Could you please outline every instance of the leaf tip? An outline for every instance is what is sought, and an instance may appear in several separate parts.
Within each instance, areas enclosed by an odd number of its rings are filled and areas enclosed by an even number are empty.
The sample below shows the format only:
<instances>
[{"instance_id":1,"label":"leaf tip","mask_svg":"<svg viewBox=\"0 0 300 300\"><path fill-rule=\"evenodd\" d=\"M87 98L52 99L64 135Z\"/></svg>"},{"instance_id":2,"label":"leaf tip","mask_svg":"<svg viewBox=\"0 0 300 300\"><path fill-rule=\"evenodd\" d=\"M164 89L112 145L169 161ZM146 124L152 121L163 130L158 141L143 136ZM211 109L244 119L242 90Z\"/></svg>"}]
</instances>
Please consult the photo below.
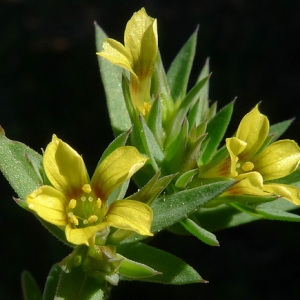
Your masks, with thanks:
<instances>
[{"instance_id":1,"label":"leaf tip","mask_svg":"<svg viewBox=\"0 0 300 300\"><path fill-rule=\"evenodd\" d=\"M5 136L5 131L1 125L0 126L0 134L1 136Z\"/></svg>"}]
</instances>

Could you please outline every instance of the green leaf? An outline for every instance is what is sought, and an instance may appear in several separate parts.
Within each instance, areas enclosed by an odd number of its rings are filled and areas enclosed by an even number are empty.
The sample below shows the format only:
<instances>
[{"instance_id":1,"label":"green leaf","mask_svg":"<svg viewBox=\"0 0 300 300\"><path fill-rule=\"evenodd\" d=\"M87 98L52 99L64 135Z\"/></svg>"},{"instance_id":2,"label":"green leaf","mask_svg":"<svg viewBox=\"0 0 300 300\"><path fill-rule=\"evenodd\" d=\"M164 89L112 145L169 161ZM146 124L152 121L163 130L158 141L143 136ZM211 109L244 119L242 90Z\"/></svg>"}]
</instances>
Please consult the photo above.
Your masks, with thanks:
<instances>
[{"instance_id":1,"label":"green leaf","mask_svg":"<svg viewBox=\"0 0 300 300\"><path fill-rule=\"evenodd\" d=\"M106 289L106 284L104 281L102 285L93 278L84 273L81 267L76 267L69 273L62 272L60 278L54 300L55 299L60 300L104 300L104 293Z\"/></svg>"},{"instance_id":2,"label":"green leaf","mask_svg":"<svg viewBox=\"0 0 300 300\"><path fill-rule=\"evenodd\" d=\"M176 180L175 185L177 188L181 189L185 189L190 182L193 178L198 172L198 169L193 169L184 173Z\"/></svg>"},{"instance_id":3,"label":"green leaf","mask_svg":"<svg viewBox=\"0 0 300 300\"><path fill-rule=\"evenodd\" d=\"M151 206L153 211L154 217L152 224L152 232L156 232L166 228L182 220L192 213L198 208L221 194L236 182L233 180L225 180L212 183L191 189L186 190L170 195L163 197L158 198Z\"/></svg>"},{"instance_id":4,"label":"green leaf","mask_svg":"<svg viewBox=\"0 0 300 300\"><path fill-rule=\"evenodd\" d=\"M203 242L211 246L219 246L219 243L215 235L207 230L206 230L197 224L192 220L190 218L186 218L188 219L185 219L180 222L186 230Z\"/></svg>"},{"instance_id":5,"label":"green leaf","mask_svg":"<svg viewBox=\"0 0 300 300\"><path fill-rule=\"evenodd\" d=\"M184 45L172 63L167 73L168 84L171 91L172 98L176 101L185 97L189 78L194 58L197 39L198 27L189 39Z\"/></svg>"},{"instance_id":6,"label":"green leaf","mask_svg":"<svg viewBox=\"0 0 300 300\"><path fill-rule=\"evenodd\" d=\"M232 206L228 205L222 205L215 208L206 209L201 207L197 212L196 216L199 224L203 227L210 231L215 231L237 226L251 222L259 220L264 219L263 215L258 213L252 214L246 213L245 211L239 210ZM259 209L266 209L272 211L280 211L286 212L300 208L282 198L280 198L277 200L261 204ZM295 217L297 219L294 214L290 220Z\"/></svg>"},{"instance_id":7,"label":"green leaf","mask_svg":"<svg viewBox=\"0 0 300 300\"><path fill-rule=\"evenodd\" d=\"M23 271L22 275L21 276L21 282L23 294L23 299L26 300L40 300L42 299L42 295L40 290L36 282L32 276L28 271Z\"/></svg>"},{"instance_id":8,"label":"green leaf","mask_svg":"<svg viewBox=\"0 0 300 300\"><path fill-rule=\"evenodd\" d=\"M193 283L206 282L193 268L183 261L175 256L167 252L163 251L142 243L131 243L127 244L122 244L117 247L117 252L123 255L128 258L146 265L162 273L155 276L143 278L137 280L143 281L177 285ZM130 278L121 276L120 279L123 280L133 280Z\"/></svg>"},{"instance_id":9,"label":"green leaf","mask_svg":"<svg viewBox=\"0 0 300 300\"><path fill-rule=\"evenodd\" d=\"M100 72L107 100L107 104L110 120L111 125L114 132L115 136L117 136L121 133L128 130L131 126L130 118L127 111L123 94L122 85L122 69L119 67L114 65L100 56L97 56L100 69ZM98 52L102 51L102 47L104 39L108 37L107 36L100 26L95 23L96 48Z\"/></svg>"},{"instance_id":10,"label":"green leaf","mask_svg":"<svg viewBox=\"0 0 300 300\"><path fill-rule=\"evenodd\" d=\"M223 138L228 126L231 119L233 108L234 102L231 102L220 110L218 112L210 122L208 123L207 128L207 137L209 140L207 145L206 146L205 151L202 156L203 163L207 163L213 155L219 146L219 145Z\"/></svg>"},{"instance_id":11,"label":"green leaf","mask_svg":"<svg viewBox=\"0 0 300 300\"><path fill-rule=\"evenodd\" d=\"M279 207L265 207L263 204L258 206L252 206L239 203L233 203L235 204L231 204L231 205L239 210L240 210L247 213L252 214L255 216L260 216L266 219L273 220L277 220L295 222L300 222L300 216L286 211Z\"/></svg>"},{"instance_id":12,"label":"green leaf","mask_svg":"<svg viewBox=\"0 0 300 300\"><path fill-rule=\"evenodd\" d=\"M161 273L157 271L150 267L146 265L129 259L123 256L119 255L118 256L122 258L122 261L118 271L119 274L129 278L136 279L144 278L157 275Z\"/></svg>"},{"instance_id":13,"label":"green leaf","mask_svg":"<svg viewBox=\"0 0 300 300\"><path fill-rule=\"evenodd\" d=\"M42 179L42 175L37 171L41 169L42 161L42 156L24 144L16 141L9 140L4 134L4 130L0 126L0 169L3 174L19 197L24 200L28 194L29 194L33 191L38 187L43 184Z\"/></svg>"},{"instance_id":14,"label":"green leaf","mask_svg":"<svg viewBox=\"0 0 300 300\"><path fill-rule=\"evenodd\" d=\"M62 272L62 270L59 264L54 264L56 265L53 265L48 275L43 294L43 300L53 300L55 296L56 291L60 276Z\"/></svg>"}]
</instances>

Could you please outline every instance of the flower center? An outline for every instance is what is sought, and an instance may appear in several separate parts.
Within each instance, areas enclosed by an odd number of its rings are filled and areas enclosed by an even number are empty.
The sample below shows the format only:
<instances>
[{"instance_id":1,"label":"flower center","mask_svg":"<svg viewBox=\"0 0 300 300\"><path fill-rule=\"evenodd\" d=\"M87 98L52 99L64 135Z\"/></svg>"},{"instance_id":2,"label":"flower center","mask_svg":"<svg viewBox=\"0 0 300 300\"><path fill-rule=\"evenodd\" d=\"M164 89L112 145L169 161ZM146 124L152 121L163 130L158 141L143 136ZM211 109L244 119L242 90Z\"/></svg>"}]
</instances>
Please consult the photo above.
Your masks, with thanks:
<instances>
[{"instance_id":1,"label":"flower center","mask_svg":"<svg viewBox=\"0 0 300 300\"><path fill-rule=\"evenodd\" d=\"M102 202L101 199L96 197L91 188L90 184L86 184L81 188L82 192L80 196L76 199L71 199L68 204L67 213L69 222L74 228L78 227L81 228L86 227L97 224L101 222L105 214L105 206Z\"/></svg>"}]
</instances>

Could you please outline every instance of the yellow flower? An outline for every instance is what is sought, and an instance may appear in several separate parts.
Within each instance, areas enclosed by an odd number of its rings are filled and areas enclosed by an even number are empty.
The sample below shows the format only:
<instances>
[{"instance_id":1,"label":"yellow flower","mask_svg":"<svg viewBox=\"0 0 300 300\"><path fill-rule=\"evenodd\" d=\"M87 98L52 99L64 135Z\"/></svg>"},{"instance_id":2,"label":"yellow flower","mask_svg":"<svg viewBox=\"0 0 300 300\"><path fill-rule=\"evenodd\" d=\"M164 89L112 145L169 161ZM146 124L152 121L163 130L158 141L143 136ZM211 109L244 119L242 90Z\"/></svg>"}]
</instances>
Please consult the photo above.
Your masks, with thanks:
<instances>
[{"instance_id":1,"label":"yellow flower","mask_svg":"<svg viewBox=\"0 0 300 300\"><path fill-rule=\"evenodd\" d=\"M297 169L300 159L300 149L294 140L279 140L265 147L266 140L269 133L269 122L267 117L259 112L258 105L253 110L246 114L240 123L235 137L226 139L226 146L229 153L229 157L219 165L201 174L205 177L222 176L234 178L241 181L227 191L228 193L241 194L264 195L269 193L276 194L285 198L295 204L300 205L300 190L296 187L284 184L274 183L269 181L284 177L292 173Z\"/></svg>"},{"instance_id":2,"label":"yellow flower","mask_svg":"<svg viewBox=\"0 0 300 300\"><path fill-rule=\"evenodd\" d=\"M26 201L29 207L40 217L46 221L59 227L64 230L68 241L76 245L84 244L89 245L93 245L97 233L106 232L110 226L122 229L134 231L143 235L152 235L150 228L153 216L151 208L147 204L132 200L117 200L108 205L107 200L113 191L120 185L127 180L137 171L142 167L147 159L141 155L134 147L126 146L118 148L105 158L97 167L90 181L85 165L81 156L67 144L54 135L46 149L43 157L43 161L45 172L52 186L46 185L40 187L27 196Z\"/></svg>"},{"instance_id":3,"label":"yellow flower","mask_svg":"<svg viewBox=\"0 0 300 300\"><path fill-rule=\"evenodd\" d=\"M103 51L96 53L99 55L108 60L114 64L119 66L130 72L130 89L132 101L136 109L137 109L143 114L147 114L151 106L149 102L151 82L151 80L154 69L158 51L157 23L156 20L148 16L144 8L133 14L132 18L127 23L124 36L124 45L113 39L108 38L103 43Z\"/></svg>"}]
</instances>

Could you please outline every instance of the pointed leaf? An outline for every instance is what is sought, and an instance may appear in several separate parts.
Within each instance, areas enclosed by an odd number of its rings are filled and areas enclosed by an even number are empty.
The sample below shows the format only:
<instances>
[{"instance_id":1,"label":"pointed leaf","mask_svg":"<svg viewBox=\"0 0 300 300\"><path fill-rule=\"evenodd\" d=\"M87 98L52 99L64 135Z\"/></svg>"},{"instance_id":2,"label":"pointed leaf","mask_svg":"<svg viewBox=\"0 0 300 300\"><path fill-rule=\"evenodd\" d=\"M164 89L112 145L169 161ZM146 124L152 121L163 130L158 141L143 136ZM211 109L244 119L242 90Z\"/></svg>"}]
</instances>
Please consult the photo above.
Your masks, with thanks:
<instances>
[{"instance_id":1,"label":"pointed leaf","mask_svg":"<svg viewBox=\"0 0 300 300\"><path fill-rule=\"evenodd\" d=\"M40 290L35 280L29 272L25 271L22 273L21 280L23 295L23 299L26 300L42 300L42 295Z\"/></svg>"},{"instance_id":2,"label":"pointed leaf","mask_svg":"<svg viewBox=\"0 0 300 300\"><path fill-rule=\"evenodd\" d=\"M194 58L197 39L198 27L196 30L182 48L172 63L167 73L167 77L169 86L171 91L171 95L175 102L180 98L184 98L186 94L187 87L190 74L193 63Z\"/></svg>"},{"instance_id":3,"label":"pointed leaf","mask_svg":"<svg viewBox=\"0 0 300 300\"><path fill-rule=\"evenodd\" d=\"M141 281L154 282L158 283L171 284L177 285L201 282L205 282L197 272L190 266L180 259L173 255L167 252L163 251L142 243L132 243L128 244L123 244L118 246L117 251L128 258L149 266L158 271L162 273L155 276L139 279ZM120 280L132 280L129 278L125 277L121 277Z\"/></svg>"},{"instance_id":4,"label":"pointed leaf","mask_svg":"<svg viewBox=\"0 0 300 300\"><path fill-rule=\"evenodd\" d=\"M197 224L192 220L190 218L186 218L188 219L185 219L180 222L186 230L196 237L200 240L207 244L211 246L219 246L219 243L215 235L207 230L206 230Z\"/></svg>"},{"instance_id":5,"label":"pointed leaf","mask_svg":"<svg viewBox=\"0 0 300 300\"><path fill-rule=\"evenodd\" d=\"M53 265L48 275L43 294L43 300L53 300L55 296L56 291L60 276L62 272L62 270L59 264L54 264L56 265Z\"/></svg>"},{"instance_id":6,"label":"pointed leaf","mask_svg":"<svg viewBox=\"0 0 300 300\"><path fill-rule=\"evenodd\" d=\"M107 104L110 120L111 125L115 135L116 136L123 132L128 130L131 126L130 119L126 107L123 94L121 80L122 82L122 69L119 67L114 65L98 55L98 61L102 80L106 96ZM100 26L95 23L96 47L98 52L102 51L102 47L104 39L108 37L107 36Z\"/></svg>"},{"instance_id":7,"label":"pointed leaf","mask_svg":"<svg viewBox=\"0 0 300 300\"><path fill-rule=\"evenodd\" d=\"M232 180L224 180L194 188L186 190L164 197L158 198L151 206L153 211L154 217L152 225L152 232L156 232L168 227L185 218L192 213L198 208L210 200L218 196L226 190L236 182Z\"/></svg>"},{"instance_id":8,"label":"pointed leaf","mask_svg":"<svg viewBox=\"0 0 300 300\"><path fill-rule=\"evenodd\" d=\"M283 121L272 125L270 126L269 135L272 135L272 139L271 139L270 143L272 143L278 139L288 128L294 120L295 119L291 119L289 120Z\"/></svg>"},{"instance_id":9,"label":"pointed leaf","mask_svg":"<svg viewBox=\"0 0 300 300\"><path fill-rule=\"evenodd\" d=\"M4 135L4 131L0 126L0 169L3 174L17 194L23 200L33 191L38 187L43 184L41 177L41 173L37 173L37 169L41 169L42 160L42 156L36 152L25 145L19 142L10 140Z\"/></svg>"},{"instance_id":10,"label":"pointed leaf","mask_svg":"<svg viewBox=\"0 0 300 300\"><path fill-rule=\"evenodd\" d=\"M91 276L87 276L80 267L76 267L69 273L62 272L60 278L54 300L55 299L60 300L72 300L76 299L93 300L104 300L104 293L106 284L104 281L102 285L93 278Z\"/></svg>"}]
</instances>

